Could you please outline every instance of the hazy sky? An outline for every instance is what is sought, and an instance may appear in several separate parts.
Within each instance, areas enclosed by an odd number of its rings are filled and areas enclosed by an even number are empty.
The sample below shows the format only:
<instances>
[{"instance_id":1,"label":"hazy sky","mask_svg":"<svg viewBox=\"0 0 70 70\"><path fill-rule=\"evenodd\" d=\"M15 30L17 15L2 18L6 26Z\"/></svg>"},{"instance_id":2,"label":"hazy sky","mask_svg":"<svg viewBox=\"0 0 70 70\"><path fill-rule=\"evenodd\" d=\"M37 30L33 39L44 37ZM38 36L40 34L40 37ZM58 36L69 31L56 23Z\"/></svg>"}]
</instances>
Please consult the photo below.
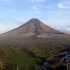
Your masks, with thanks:
<instances>
[{"instance_id":1,"label":"hazy sky","mask_svg":"<svg viewBox=\"0 0 70 70\"><path fill-rule=\"evenodd\" d=\"M70 0L0 0L0 33L8 31L23 24L23 23L27 21L33 17L37 17L38 18L47 24L55 28L70 29Z\"/></svg>"}]
</instances>

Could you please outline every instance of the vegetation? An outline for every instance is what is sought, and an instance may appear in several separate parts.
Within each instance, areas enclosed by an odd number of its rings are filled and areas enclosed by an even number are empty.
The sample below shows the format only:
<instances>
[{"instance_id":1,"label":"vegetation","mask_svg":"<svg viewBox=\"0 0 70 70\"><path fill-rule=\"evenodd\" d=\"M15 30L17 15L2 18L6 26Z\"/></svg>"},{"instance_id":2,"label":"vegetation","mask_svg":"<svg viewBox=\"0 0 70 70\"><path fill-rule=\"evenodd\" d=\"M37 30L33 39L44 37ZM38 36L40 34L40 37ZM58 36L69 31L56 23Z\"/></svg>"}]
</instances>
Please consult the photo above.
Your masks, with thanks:
<instances>
[{"instance_id":1,"label":"vegetation","mask_svg":"<svg viewBox=\"0 0 70 70\"><path fill-rule=\"evenodd\" d=\"M33 38L28 39L30 38L25 39L24 38L22 42L22 39L17 38L17 40L14 39L16 38L10 38L8 39L4 38L4 39L0 41L0 70L34 70L36 66L42 66L42 62L41 58L45 58L45 59L49 60L53 57L52 56L56 55L66 49L67 51L67 47L70 45L69 42L70 39L65 39L61 40L63 39L59 39L55 38L57 39L53 38L55 39L51 38L52 39L48 38L44 39L43 38L39 39L41 38L37 39ZM52 63L51 67L53 65ZM56 65L55 62L54 64Z\"/></svg>"}]
</instances>

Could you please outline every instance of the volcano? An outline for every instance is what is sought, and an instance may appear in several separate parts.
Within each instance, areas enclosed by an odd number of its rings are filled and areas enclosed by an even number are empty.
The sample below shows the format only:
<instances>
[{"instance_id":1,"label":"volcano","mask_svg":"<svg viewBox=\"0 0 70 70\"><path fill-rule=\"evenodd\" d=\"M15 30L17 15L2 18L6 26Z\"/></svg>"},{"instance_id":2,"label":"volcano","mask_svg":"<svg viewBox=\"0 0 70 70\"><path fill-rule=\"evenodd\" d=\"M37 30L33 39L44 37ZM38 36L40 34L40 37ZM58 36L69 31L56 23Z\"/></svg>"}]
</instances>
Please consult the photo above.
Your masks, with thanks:
<instances>
[{"instance_id":1,"label":"volcano","mask_svg":"<svg viewBox=\"0 0 70 70\"><path fill-rule=\"evenodd\" d=\"M10 31L3 34L5 36L19 37L43 37L43 38L47 37L60 36L66 35L66 34L59 31L43 23L43 22L36 18L33 18L27 22L19 27Z\"/></svg>"}]
</instances>

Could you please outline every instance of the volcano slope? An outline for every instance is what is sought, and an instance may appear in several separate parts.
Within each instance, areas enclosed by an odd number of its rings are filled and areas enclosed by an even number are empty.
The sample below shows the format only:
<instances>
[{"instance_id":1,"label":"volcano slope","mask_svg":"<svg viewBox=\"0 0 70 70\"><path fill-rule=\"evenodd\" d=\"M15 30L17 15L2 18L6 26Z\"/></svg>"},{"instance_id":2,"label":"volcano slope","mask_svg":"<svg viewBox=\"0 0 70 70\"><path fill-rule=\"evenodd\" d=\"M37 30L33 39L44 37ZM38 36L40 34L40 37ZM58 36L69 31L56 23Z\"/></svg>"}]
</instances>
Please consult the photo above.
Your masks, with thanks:
<instances>
[{"instance_id":1,"label":"volcano slope","mask_svg":"<svg viewBox=\"0 0 70 70\"><path fill-rule=\"evenodd\" d=\"M32 37L47 37L60 36L65 36L66 34L59 31L45 24L41 21L36 18L33 18L21 26L8 32L3 34L4 36L17 37L25 37L23 38Z\"/></svg>"}]
</instances>

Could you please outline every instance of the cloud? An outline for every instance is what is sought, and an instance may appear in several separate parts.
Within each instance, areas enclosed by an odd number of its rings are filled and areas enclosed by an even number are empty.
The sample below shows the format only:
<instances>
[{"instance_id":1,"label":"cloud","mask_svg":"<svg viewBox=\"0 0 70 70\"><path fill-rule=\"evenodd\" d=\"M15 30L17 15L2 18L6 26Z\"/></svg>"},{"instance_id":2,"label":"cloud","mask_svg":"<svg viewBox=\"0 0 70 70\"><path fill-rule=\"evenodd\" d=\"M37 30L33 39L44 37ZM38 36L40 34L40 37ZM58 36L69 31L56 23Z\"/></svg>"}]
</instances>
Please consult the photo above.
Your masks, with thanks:
<instances>
[{"instance_id":1,"label":"cloud","mask_svg":"<svg viewBox=\"0 0 70 70\"><path fill-rule=\"evenodd\" d=\"M46 1L47 0L0 0L0 2L12 2L16 1L27 2L34 3L38 3Z\"/></svg>"},{"instance_id":2,"label":"cloud","mask_svg":"<svg viewBox=\"0 0 70 70\"><path fill-rule=\"evenodd\" d=\"M32 8L32 14L40 14L41 12L38 7L34 6Z\"/></svg>"},{"instance_id":3,"label":"cloud","mask_svg":"<svg viewBox=\"0 0 70 70\"><path fill-rule=\"evenodd\" d=\"M70 25L70 20L68 19L57 19L53 21L56 23L61 23L61 25L65 24L66 25Z\"/></svg>"},{"instance_id":4,"label":"cloud","mask_svg":"<svg viewBox=\"0 0 70 70\"><path fill-rule=\"evenodd\" d=\"M1 34L4 30L5 26L0 24L0 32Z\"/></svg>"},{"instance_id":5,"label":"cloud","mask_svg":"<svg viewBox=\"0 0 70 70\"><path fill-rule=\"evenodd\" d=\"M0 0L0 2L6 3L13 2L13 0Z\"/></svg>"},{"instance_id":6,"label":"cloud","mask_svg":"<svg viewBox=\"0 0 70 70\"><path fill-rule=\"evenodd\" d=\"M56 18L53 19L48 23L52 23L51 26L57 29L60 28L66 29L67 27L69 30L70 26L70 20L66 19L62 19L58 18L55 19ZM51 21L52 21L53 22L51 22Z\"/></svg>"},{"instance_id":7,"label":"cloud","mask_svg":"<svg viewBox=\"0 0 70 70\"><path fill-rule=\"evenodd\" d=\"M8 24L6 23L12 24L10 23L15 24L22 25L24 23L23 20L18 20L11 18L7 17L9 18L5 17L0 17L0 24Z\"/></svg>"},{"instance_id":8,"label":"cloud","mask_svg":"<svg viewBox=\"0 0 70 70\"><path fill-rule=\"evenodd\" d=\"M61 9L67 9L69 7L63 6L65 5L61 3L57 3L57 7Z\"/></svg>"},{"instance_id":9,"label":"cloud","mask_svg":"<svg viewBox=\"0 0 70 70\"><path fill-rule=\"evenodd\" d=\"M3 33L13 29L23 24L24 22L22 20L18 20L10 18L5 17L7 18L1 18L0 16L0 33Z\"/></svg>"},{"instance_id":10,"label":"cloud","mask_svg":"<svg viewBox=\"0 0 70 70\"><path fill-rule=\"evenodd\" d=\"M0 0L0 4L3 6L11 6L16 5L17 0Z\"/></svg>"},{"instance_id":11,"label":"cloud","mask_svg":"<svg viewBox=\"0 0 70 70\"><path fill-rule=\"evenodd\" d=\"M47 0L25 0L32 3L38 3L46 1Z\"/></svg>"},{"instance_id":12,"label":"cloud","mask_svg":"<svg viewBox=\"0 0 70 70\"><path fill-rule=\"evenodd\" d=\"M58 3L57 2L57 7L61 9L70 9L70 0L64 0L62 1Z\"/></svg>"}]
</instances>

